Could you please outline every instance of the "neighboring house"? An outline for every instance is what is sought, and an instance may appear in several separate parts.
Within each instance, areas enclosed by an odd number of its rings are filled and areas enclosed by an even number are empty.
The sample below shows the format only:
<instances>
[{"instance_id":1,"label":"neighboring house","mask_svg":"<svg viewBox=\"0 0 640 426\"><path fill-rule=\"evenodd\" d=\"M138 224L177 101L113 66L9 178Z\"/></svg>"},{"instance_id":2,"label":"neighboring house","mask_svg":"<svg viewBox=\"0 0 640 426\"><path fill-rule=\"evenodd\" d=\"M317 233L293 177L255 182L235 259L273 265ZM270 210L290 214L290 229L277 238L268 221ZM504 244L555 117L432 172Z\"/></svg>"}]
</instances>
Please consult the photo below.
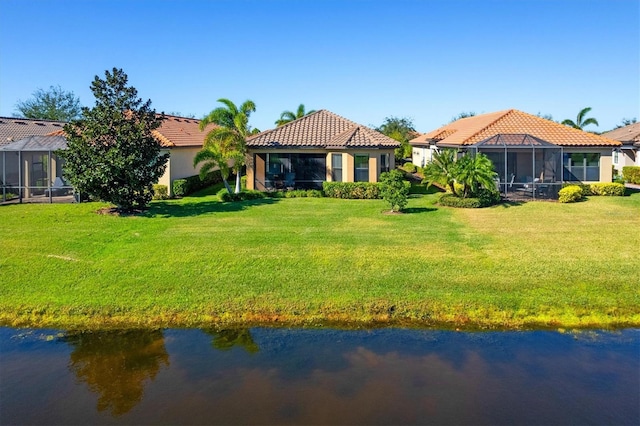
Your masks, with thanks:
<instances>
[{"instance_id":1,"label":"neighboring house","mask_svg":"<svg viewBox=\"0 0 640 426\"><path fill-rule=\"evenodd\" d=\"M487 155L493 163L499 179L496 183L503 193L516 192L521 195L537 198L554 198L564 182L612 182L612 150L621 146L621 142L576 129L539 117L516 110L511 109L502 111L463 118L420 136L410 141L413 148L413 162L418 165L430 162L433 149L446 148L455 148L461 151L479 152Z\"/></svg>"},{"instance_id":2,"label":"neighboring house","mask_svg":"<svg viewBox=\"0 0 640 426\"><path fill-rule=\"evenodd\" d=\"M0 117L0 146L15 142L30 136L43 136L61 130L66 123L61 121L44 120L36 119L30 119L10 117Z\"/></svg>"},{"instance_id":3,"label":"neighboring house","mask_svg":"<svg viewBox=\"0 0 640 426\"><path fill-rule=\"evenodd\" d=\"M621 142L622 146L614 148L613 153L613 167L620 173L622 172L622 168L626 166L640 166L640 123L636 123L601 134L601 136L616 140Z\"/></svg>"},{"instance_id":4,"label":"neighboring house","mask_svg":"<svg viewBox=\"0 0 640 426\"><path fill-rule=\"evenodd\" d=\"M65 123L30 120L35 123L19 124L9 123L7 119L0 119L0 135L13 134L20 139L0 146L0 203L7 198L6 194L16 195L8 198L30 199L39 197L50 198L59 194L69 192L62 171L63 160L54 155L57 149L66 149L66 141L62 128ZM199 130L199 120L174 116L165 116L166 118L158 129L152 132L165 151L170 155L164 175L159 179L159 184L167 185L171 194L173 181L198 174L199 168L193 168L193 159L196 153L202 149L207 130L211 129L213 125L208 126L203 132ZM42 130L44 126L48 132L41 135L36 133L29 135L24 134ZM14 129L23 130L22 134L17 132ZM27 125L33 130L25 130Z\"/></svg>"},{"instance_id":5,"label":"neighboring house","mask_svg":"<svg viewBox=\"0 0 640 426\"><path fill-rule=\"evenodd\" d=\"M320 110L277 128L260 133L247 139L247 188L263 191L274 189L297 188L322 188L323 181L356 182L377 182L381 173L395 168L394 150L400 143L370 128L353 122L326 110Z\"/></svg>"}]
</instances>

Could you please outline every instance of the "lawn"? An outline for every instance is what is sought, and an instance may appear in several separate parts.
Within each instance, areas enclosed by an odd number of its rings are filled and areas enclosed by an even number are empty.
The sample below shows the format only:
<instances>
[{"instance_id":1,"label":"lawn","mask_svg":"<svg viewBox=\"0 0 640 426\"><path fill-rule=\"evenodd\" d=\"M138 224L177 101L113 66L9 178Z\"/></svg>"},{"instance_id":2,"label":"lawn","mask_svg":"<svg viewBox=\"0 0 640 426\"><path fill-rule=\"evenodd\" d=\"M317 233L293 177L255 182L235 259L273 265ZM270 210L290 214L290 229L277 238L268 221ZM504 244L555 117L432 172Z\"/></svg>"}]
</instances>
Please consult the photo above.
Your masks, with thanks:
<instances>
[{"instance_id":1,"label":"lawn","mask_svg":"<svg viewBox=\"0 0 640 426\"><path fill-rule=\"evenodd\" d=\"M221 203L206 192L194 197L156 202L141 216L118 217L94 213L105 204L14 205L0 206L0 325L41 326L64 328L198 326L217 324L252 325L270 323L297 325L337 324L354 326L378 324L480 328L640 326L640 192L627 197L590 197L589 201L573 204L534 202L470 210L434 206L435 195L413 195L404 215L383 215L383 201L298 198L257 200L237 203Z\"/></svg>"}]
</instances>

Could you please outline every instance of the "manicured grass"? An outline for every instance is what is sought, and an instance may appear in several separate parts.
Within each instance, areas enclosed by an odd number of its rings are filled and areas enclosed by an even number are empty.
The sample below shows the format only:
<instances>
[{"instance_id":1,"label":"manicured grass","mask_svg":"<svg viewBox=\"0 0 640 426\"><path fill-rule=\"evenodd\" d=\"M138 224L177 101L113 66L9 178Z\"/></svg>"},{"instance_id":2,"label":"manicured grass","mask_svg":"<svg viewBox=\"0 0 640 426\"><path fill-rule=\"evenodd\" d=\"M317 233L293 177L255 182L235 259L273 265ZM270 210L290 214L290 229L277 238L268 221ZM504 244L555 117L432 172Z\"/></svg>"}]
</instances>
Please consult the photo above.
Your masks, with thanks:
<instances>
[{"instance_id":1,"label":"manicured grass","mask_svg":"<svg viewBox=\"0 0 640 426\"><path fill-rule=\"evenodd\" d=\"M535 202L474 210L462 210L434 206L435 195L413 195L404 215L383 215L384 201L321 199L270 199L233 203L218 203L213 189L185 199L155 202L143 216L115 217L94 213L104 204L0 206L0 324L71 328L188 326L279 323L301 325L348 323L354 326L374 323L462 327L607 327L640 325L640 284L638 264L640 257L640 193L627 197L591 197L588 201L574 204Z\"/></svg>"}]
</instances>

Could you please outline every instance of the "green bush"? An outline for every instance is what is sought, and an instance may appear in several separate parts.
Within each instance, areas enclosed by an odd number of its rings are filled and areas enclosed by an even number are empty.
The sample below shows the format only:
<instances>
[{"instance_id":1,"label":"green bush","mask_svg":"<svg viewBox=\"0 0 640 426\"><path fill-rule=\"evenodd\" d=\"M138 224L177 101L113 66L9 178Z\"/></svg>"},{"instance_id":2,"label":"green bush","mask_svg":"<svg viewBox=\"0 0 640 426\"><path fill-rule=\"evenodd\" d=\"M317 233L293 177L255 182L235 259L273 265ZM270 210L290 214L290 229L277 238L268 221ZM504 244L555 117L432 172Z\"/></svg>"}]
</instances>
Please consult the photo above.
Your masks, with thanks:
<instances>
[{"instance_id":1,"label":"green bush","mask_svg":"<svg viewBox=\"0 0 640 426\"><path fill-rule=\"evenodd\" d=\"M201 179L199 175L192 176L182 179L178 179L174 180L172 185L173 189L173 195L179 197L186 196L196 191L213 185L222 182L222 176L219 170L215 170L215 171L208 173L204 179Z\"/></svg>"},{"instance_id":2,"label":"green bush","mask_svg":"<svg viewBox=\"0 0 640 426\"><path fill-rule=\"evenodd\" d=\"M331 198L354 199L377 199L381 198L378 184L369 182L323 182L323 190L325 195Z\"/></svg>"},{"instance_id":3,"label":"green bush","mask_svg":"<svg viewBox=\"0 0 640 426\"><path fill-rule=\"evenodd\" d=\"M476 195L481 204L481 207L486 207L500 203L501 199L500 193L497 190L493 189L479 188Z\"/></svg>"},{"instance_id":4,"label":"green bush","mask_svg":"<svg viewBox=\"0 0 640 426\"><path fill-rule=\"evenodd\" d=\"M622 174L625 181L629 183L636 184L640 184L640 166L625 166L622 170Z\"/></svg>"},{"instance_id":5,"label":"green bush","mask_svg":"<svg viewBox=\"0 0 640 426\"><path fill-rule=\"evenodd\" d=\"M569 185L564 187L560 190L558 194L559 196L558 201L562 203L570 203L580 201L583 197L583 191L580 185Z\"/></svg>"},{"instance_id":6,"label":"green bush","mask_svg":"<svg viewBox=\"0 0 640 426\"><path fill-rule=\"evenodd\" d=\"M168 186L166 185L158 184L154 184L153 187L153 195L152 199L157 200L164 200L169 198L168 191Z\"/></svg>"},{"instance_id":7,"label":"green bush","mask_svg":"<svg viewBox=\"0 0 640 426\"><path fill-rule=\"evenodd\" d=\"M239 193L229 193L225 187L216 193L220 201L224 202L241 201L259 199L265 198L266 194L259 191L253 190L246 190Z\"/></svg>"},{"instance_id":8,"label":"green bush","mask_svg":"<svg viewBox=\"0 0 640 426\"><path fill-rule=\"evenodd\" d=\"M455 196L450 193L443 193L438 200L438 204L443 206L459 208L479 208L483 207L481 201L477 198L463 198Z\"/></svg>"},{"instance_id":9,"label":"green bush","mask_svg":"<svg viewBox=\"0 0 640 426\"><path fill-rule=\"evenodd\" d=\"M398 170L393 170L389 172L383 172L380 176L380 184L379 182L380 193L382 197L390 206L392 211L401 211L406 205L409 191L411 184L404 179L403 173Z\"/></svg>"},{"instance_id":10,"label":"green bush","mask_svg":"<svg viewBox=\"0 0 640 426\"><path fill-rule=\"evenodd\" d=\"M592 195L611 196L624 196L625 190L624 184L618 183L594 183L590 185L590 191Z\"/></svg>"},{"instance_id":11,"label":"green bush","mask_svg":"<svg viewBox=\"0 0 640 426\"><path fill-rule=\"evenodd\" d=\"M416 173L417 169L416 165L410 162L406 163L402 166L402 168L403 170L408 173Z\"/></svg>"}]
</instances>

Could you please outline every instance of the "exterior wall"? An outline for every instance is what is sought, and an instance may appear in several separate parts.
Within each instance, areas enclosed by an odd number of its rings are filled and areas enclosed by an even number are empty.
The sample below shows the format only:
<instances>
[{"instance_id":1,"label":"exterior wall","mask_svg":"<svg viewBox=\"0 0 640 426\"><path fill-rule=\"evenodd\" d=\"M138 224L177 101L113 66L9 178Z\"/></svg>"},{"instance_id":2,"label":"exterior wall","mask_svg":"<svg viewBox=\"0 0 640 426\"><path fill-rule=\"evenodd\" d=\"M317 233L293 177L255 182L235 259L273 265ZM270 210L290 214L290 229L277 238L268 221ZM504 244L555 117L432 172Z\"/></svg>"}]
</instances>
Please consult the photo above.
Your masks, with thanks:
<instances>
[{"instance_id":1,"label":"exterior wall","mask_svg":"<svg viewBox=\"0 0 640 426\"><path fill-rule=\"evenodd\" d=\"M332 154L342 153L343 174L343 182L353 182L355 177L354 158L355 154L364 154L369 155L369 182L377 182L380 172L380 155L385 154L389 154L389 169L391 170L395 167L394 150L390 149L335 150L312 149L251 149L248 154L246 163L247 169L247 189L267 190L256 182L265 182L266 163L256 154L317 154L321 153L326 155L326 181L331 181L332 159Z\"/></svg>"},{"instance_id":2,"label":"exterior wall","mask_svg":"<svg viewBox=\"0 0 640 426\"><path fill-rule=\"evenodd\" d=\"M614 149L612 156L613 160L612 163L614 168L621 174L623 167L628 166L633 166L640 165L640 160L639 156L640 152L634 149ZM616 157L616 150L617 152L617 162L615 161Z\"/></svg>"},{"instance_id":3,"label":"exterior wall","mask_svg":"<svg viewBox=\"0 0 640 426\"><path fill-rule=\"evenodd\" d=\"M170 155L164 175L158 180L158 184L167 185L170 195L172 195L172 182L177 179L180 179L199 174L200 168L193 168L193 160L197 152L201 150L201 147L174 147L165 152L169 152Z\"/></svg>"},{"instance_id":4,"label":"exterior wall","mask_svg":"<svg viewBox=\"0 0 640 426\"><path fill-rule=\"evenodd\" d=\"M429 145L413 145L412 148L412 163L417 166L423 167L432 161L434 151L437 151L435 146Z\"/></svg>"}]
</instances>

